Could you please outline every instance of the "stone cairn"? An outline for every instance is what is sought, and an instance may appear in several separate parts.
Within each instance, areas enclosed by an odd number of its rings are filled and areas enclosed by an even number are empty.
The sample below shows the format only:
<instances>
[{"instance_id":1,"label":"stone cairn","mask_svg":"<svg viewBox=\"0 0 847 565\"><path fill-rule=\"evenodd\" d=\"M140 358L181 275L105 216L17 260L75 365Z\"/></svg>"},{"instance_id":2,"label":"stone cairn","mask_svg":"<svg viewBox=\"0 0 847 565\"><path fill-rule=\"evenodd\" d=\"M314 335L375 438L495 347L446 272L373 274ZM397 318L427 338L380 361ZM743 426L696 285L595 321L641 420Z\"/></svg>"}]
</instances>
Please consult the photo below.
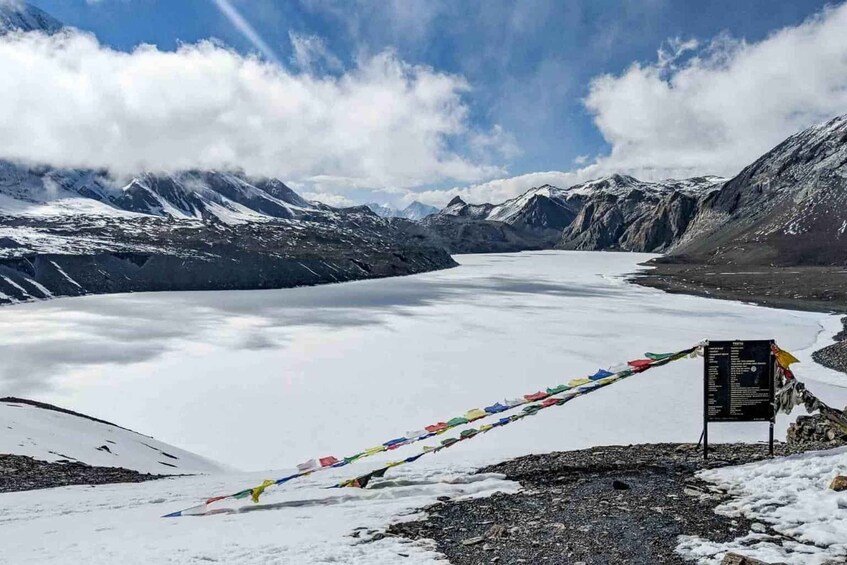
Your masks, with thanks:
<instances>
[{"instance_id":1,"label":"stone cairn","mask_svg":"<svg viewBox=\"0 0 847 565\"><path fill-rule=\"evenodd\" d=\"M847 430L837 425L820 414L799 416L794 423L790 424L787 433L787 444L799 444L822 442L828 442L834 445L847 444ZM847 415L847 409L844 410L846 417Z\"/></svg>"}]
</instances>

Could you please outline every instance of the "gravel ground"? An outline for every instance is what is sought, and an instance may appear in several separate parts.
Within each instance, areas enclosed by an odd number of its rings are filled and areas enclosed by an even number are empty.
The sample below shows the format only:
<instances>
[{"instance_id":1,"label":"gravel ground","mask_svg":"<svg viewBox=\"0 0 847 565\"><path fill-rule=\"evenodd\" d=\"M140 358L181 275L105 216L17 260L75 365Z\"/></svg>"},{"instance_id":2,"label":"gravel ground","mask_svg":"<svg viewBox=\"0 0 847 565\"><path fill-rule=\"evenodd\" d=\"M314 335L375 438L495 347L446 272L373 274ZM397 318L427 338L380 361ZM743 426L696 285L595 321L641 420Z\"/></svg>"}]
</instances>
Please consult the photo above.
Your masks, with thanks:
<instances>
[{"instance_id":1,"label":"gravel ground","mask_svg":"<svg viewBox=\"0 0 847 565\"><path fill-rule=\"evenodd\" d=\"M843 267L778 267L751 265L710 265L656 262L647 262L652 269L634 274L630 280L637 284L661 289L671 293L691 294L715 298L744 301L777 308L824 312L847 312L847 270Z\"/></svg>"},{"instance_id":2,"label":"gravel ground","mask_svg":"<svg viewBox=\"0 0 847 565\"><path fill-rule=\"evenodd\" d=\"M78 462L45 462L24 456L0 454L0 493L32 490L46 488L74 485L93 485L117 483L134 483L164 478L165 475L142 474L135 471L122 468L88 466Z\"/></svg>"},{"instance_id":3,"label":"gravel ground","mask_svg":"<svg viewBox=\"0 0 847 565\"><path fill-rule=\"evenodd\" d=\"M646 563L680 564L686 563L675 551L677 535L696 535L716 541L729 541L747 533L753 527L776 534L761 525L753 526L746 518L732 519L717 515L712 511L727 496L693 476L698 469L744 463L768 457L765 445L729 444L712 446L710 458L704 462L701 450L692 444L656 444L648 445L601 447L577 451L528 456L492 466L479 471L501 473L521 483L525 490L516 494L496 494L490 498L442 502L427 508L428 519L394 525L385 534L417 539L434 540L438 550L456 565L499 563L601 564ZM833 444L796 447L776 444L777 456L804 450L828 448Z\"/></svg>"},{"instance_id":4,"label":"gravel ground","mask_svg":"<svg viewBox=\"0 0 847 565\"><path fill-rule=\"evenodd\" d=\"M813 353L812 357L818 363L829 368L847 373L847 316L841 320L844 328L841 332L834 336L836 343L821 349Z\"/></svg>"}]
</instances>

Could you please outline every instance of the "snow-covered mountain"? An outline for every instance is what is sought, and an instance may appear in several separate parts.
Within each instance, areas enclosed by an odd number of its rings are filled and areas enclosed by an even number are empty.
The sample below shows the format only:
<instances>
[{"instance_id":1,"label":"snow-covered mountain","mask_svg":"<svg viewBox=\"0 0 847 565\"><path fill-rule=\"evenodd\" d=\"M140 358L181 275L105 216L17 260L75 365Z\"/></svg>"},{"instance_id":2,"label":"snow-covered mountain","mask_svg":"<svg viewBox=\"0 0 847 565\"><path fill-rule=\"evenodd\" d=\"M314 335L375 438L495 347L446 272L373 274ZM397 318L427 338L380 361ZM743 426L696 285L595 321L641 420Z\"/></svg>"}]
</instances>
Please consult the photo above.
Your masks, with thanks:
<instances>
[{"instance_id":1,"label":"snow-covered mountain","mask_svg":"<svg viewBox=\"0 0 847 565\"><path fill-rule=\"evenodd\" d=\"M684 239L673 253L677 258L698 262L721 263L801 265L844 265L847 261L847 115L842 115L793 135L757 160L708 198L697 215Z\"/></svg>"},{"instance_id":2,"label":"snow-covered mountain","mask_svg":"<svg viewBox=\"0 0 847 565\"><path fill-rule=\"evenodd\" d=\"M414 273L456 265L443 248L416 224L393 223L360 208L338 209L304 200L278 179L259 179L232 172L192 171L168 175L147 173L123 180L110 179L103 171L65 170L0 161L0 304L88 293L176 290L275 288Z\"/></svg>"},{"instance_id":3,"label":"snow-covered mountain","mask_svg":"<svg viewBox=\"0 0 847 565\"><path fill-rule=\"evenodd\" d=\"M0 160L0 214L42 216L76 214L96 214L122 217L130 213L180 219L215 221L231 224L273 218L299 218L322 207L305 200L278 179L251 178L239 173L211 171L192 171L173 174L157 174L147 173L128 179L114 180L103 171L54 169L46 167L30 167Z\"/></svg>"},{"instance_id":4,"label":"snow-covered mountain","mask_svg":"<svg viewBox=\"0 0 847 565\"><path fill-rule=\"evenodd\" d=\"M438 212L438 208L424 204L418 201L414 201L402 210L386 205L372 202L365 205L379 216L387 218L403 218L417 221L422 219L429 215L434 214Z\"/></svg>"},{"instance_id":5,"label":"snow-covered mountain","mask_svg":"<svg viewBox=\"0 0 847 565\"><path fill-rule=\"evenodd\" d=\"M63 27L62 23L57 20L42 10L25 2L16 0L0 0L0 35L13 31L43 31L49 33L54 33Z\"/></svg>"},{"instance_id":6,"label":"snow-covered mountain","mask_svg":"<svg viewBox=\"0 0 847 565\"><path fill-rule=\"evenodd\" d=\"M122 467L143 473L170 474L214 473L227 469L221 465L205 458L113 424L51 406L19 399L3 398L0 402L0 426L4 430L0 437L0 453L27 456L44 461L73 461L101 467Z\"/></svg>"}]
</instances>

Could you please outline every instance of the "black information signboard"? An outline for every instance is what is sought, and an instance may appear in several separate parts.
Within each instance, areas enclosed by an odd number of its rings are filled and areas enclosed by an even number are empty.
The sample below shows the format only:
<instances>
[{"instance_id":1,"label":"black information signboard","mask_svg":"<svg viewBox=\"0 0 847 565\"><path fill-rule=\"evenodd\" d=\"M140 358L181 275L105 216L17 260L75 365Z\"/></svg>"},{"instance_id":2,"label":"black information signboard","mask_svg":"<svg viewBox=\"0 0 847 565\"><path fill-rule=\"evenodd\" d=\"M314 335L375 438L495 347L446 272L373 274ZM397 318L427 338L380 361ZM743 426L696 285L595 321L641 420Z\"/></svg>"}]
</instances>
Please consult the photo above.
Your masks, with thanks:
<instances>
[{"instance_id":1,"label":"black information signboard","mask_svg":"<svg viewBox=\"0 0 847 565\"><path fill-rule=\"evenodd\" d=\"M756 340L754 341L709 341L704 350L704 449L707 453L708 437L707 427L709 422L771 422L771 432L770 443L772 452L773 439L774 401L774 363L772 351L773 340Z\"/></svg>"}]
</instances>

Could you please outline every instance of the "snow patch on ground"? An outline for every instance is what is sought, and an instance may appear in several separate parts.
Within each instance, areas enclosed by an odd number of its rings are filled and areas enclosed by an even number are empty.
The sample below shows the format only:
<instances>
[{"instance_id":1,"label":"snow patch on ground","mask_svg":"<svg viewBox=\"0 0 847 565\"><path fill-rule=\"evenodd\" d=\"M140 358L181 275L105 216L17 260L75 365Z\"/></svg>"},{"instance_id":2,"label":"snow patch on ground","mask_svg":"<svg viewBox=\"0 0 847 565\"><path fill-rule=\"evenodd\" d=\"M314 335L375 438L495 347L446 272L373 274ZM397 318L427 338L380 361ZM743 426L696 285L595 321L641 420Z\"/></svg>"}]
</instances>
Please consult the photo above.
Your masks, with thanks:
<instances>
[{"instance_id":1,"label":"snow patch on ground","mask_svg":"<svg viewBox=\"0 0 847 565\"><path fill-rule=\"evenodd\" d=\"M373 531L386 527L389 523L414 519L420 516L414 509L434 503L439 495L457 498L487 496L497 491L516 492L520 487L494 474L469 476L462 470L441 469L437 474L398 470L392 483L376 489L324 490L324 479L306 478L297 488L278 492L268 503L234 508L218 515L195 518L165 519L158 517L189 499L201 498L212 492L228 492L267 477L263 473L176 478L131 485L112 485L51 489L34 493L3 494L0 509L0 537L17 542L5 545L1 560L20 565L52 562L121 565L158 563L299 564L331 563L373 565L443 563L439 555L426 545L389 538L370 542Z\"/></svg>"},{"instance_id":2,"label":"snow patch on ground","mask_svg":"<svg viewBox=\"0 0 847 565\"><path fill-rule=\"evenodd\" d=\"M731 551L750 556L769 562L780 562L799 565L821 565L825 563L843 562L847 557L847 492L835 492L827 487L837 474L847 474L847 447L834 450L809 453L739 466L703 471L698 476L731 494L734 498L718 507L717 512L729 516L743 516L766 524L783 537L776 537L760 533L727 543L716 543L693 537L683 536L678 550L681 554L699 559L704 563L719 563L725 553Z\"/></svg>"},{"instance_id":3,"label":"snow patch on ground","mask_svg":"<svg viewBox=\"0 0 847 565\"><path fill-rule=\"evenodd\" d=\"M204 458L129 430L74 415L14 402L0 402L0 453L22 455L45 461L72 460L95 466L121 467L145 473L164 474L204 473L221 472L225 467Z\"/></svg>"}]
</instances>

